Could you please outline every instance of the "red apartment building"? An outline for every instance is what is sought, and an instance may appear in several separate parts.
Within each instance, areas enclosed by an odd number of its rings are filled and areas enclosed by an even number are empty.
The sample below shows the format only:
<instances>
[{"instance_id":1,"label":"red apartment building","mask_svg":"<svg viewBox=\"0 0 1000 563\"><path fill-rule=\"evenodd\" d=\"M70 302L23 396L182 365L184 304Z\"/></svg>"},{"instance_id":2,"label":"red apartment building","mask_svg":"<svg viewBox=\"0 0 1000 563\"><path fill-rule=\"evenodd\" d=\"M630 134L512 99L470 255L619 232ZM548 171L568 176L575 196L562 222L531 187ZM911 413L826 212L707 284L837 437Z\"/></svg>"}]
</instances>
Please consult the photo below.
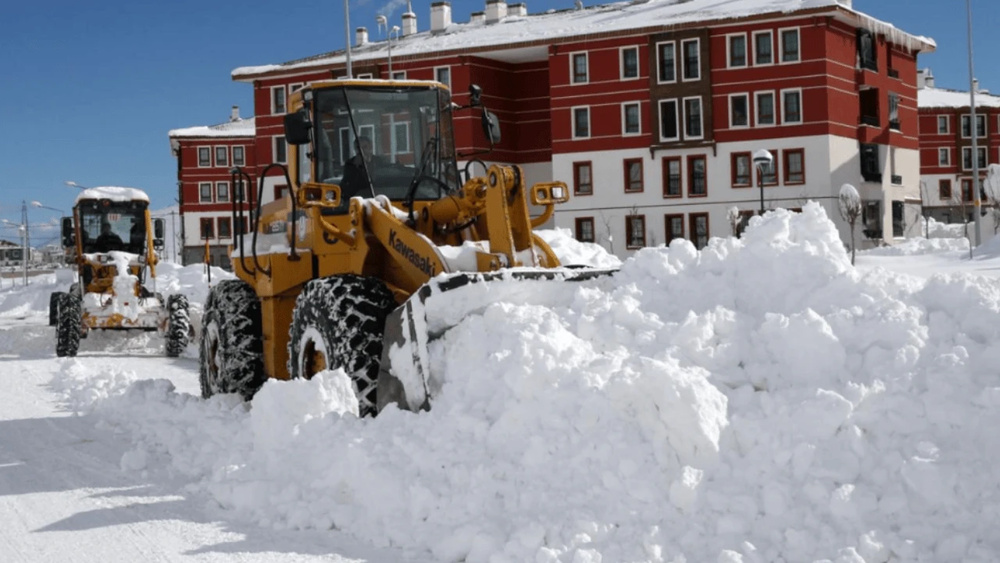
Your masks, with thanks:
<instances>
[{"instance_id":1,"label":"red apartment building","mask_svg":"<svg viewBox=\"0 0 1000 563\"><path fill-rule=\"evenodd\" d=\"M487 0L485 12L472 13L467 22L455 23L449 2L432 4L430 30L418 31L416 15L409 11L402 16L400 36L392 39L390 64L388 41L369 42L367 31L359 27L351 53L353 77L435 79L451 86L457 104L466 104L470 83L482 86L484 104L500 117L504 140L488 158L522 166L528 183L558 179L570 184L575 196L554 214L555 226L571 229L579 240L596 242L622 257L639 248L685 238L702 248L712 235L730 236L729 214L734 207L745 219L763 207L799 208L809 200L820 202L848 240L847 228L837 213L837 196L843 183L855 184L865 201L865 228L873 242L890 241L917 228L920 202L917 115L917 54L934 50L933 41L908 34L852 9L849 0L775 0L764 6L757 0L667 2L630 2L528 15L526 5ZM309 81L346 76L344 50L279 64L236 68L232 78L253 85L256 121L255 151L257 166L287 158L281 119L288 94ZM477 148L478 122L471 114L456 119L456 145L463 150ZM756 169L751 155L762 148L773 154L773 167ZM285 188L283 178L267 176L265 197L274 197Z\"/></svg>"},{"instance_id":2,"label":"red apartment building","mask_svg":"<svg viewBox=\"0 0 1000 563\"><path fill-rule=\"evenodd\" d=\"M222 267L230 267L229 248L232 244L234 229L237 233L246 231L246 216L240 225L235 225L232 210L233 197L239 197L238 184L234 186L231 170L236 166L248 171L250 186L256 182L255 119L240 119L238 107L233 106L229 121L216 125L170 130L169 135L172 153L177 160L178 194L179 210L182 218L181 231L182 242L181 260L183 264L204 262L206 258L206 243L211 264ZM245 200L252 196L250 190L245 192Z\"/></svg>"},{"instance_id":3,"label":"red apartment building","mask_svg":"<svg viewBox=\"0 0 1000 563\"><path fill-rule=\"evenodd\" d=\"M937 220L947 223L972 221L974 208L972 144L972 98L969 91L950 90L935 87L934 78L929 69L920 70L918 84L921 175L925 214ZM976 150L981 181L986 177L988 164L1000 163L1000 98L977 88L976 101ZM984 200L983 205L994 205Z\"/></svg>"}]
</instances>

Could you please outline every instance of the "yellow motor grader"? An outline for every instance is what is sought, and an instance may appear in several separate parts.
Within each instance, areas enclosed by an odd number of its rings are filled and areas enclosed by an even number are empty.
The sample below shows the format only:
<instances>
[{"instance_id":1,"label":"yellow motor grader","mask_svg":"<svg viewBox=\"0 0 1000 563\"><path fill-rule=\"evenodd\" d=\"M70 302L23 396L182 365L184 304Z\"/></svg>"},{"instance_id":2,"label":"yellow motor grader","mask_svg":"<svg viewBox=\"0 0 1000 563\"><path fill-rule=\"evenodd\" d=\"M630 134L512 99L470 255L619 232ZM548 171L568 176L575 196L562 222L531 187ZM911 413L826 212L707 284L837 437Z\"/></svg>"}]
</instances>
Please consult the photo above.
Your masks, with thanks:
<instances>
[{"instance_id":1,"label":"yellow motor grader","mask_svg":"<svg viewBox=\"0 0 1000 563\"><path fill-rule=\"evenodd\" d=\"M162 331L166 341L166 354L170 357L177 357L189 343L191 330L187 297L180 294L171 295L164 301L163 296L147 287L146 274L155 281L155 267L158 262L157 250L162 250L164 226L162 219L150 219L148 194L135 188L108 186L84 189L75 200L72 217L64 217L62 221L62 242L68 261L75 264L77 281L65 292L53 292L50 297L50 324L56 327L56 356L76 356L81 339L91 330L129 330Z\"/></svg>"},{"instance_id":2,"label":"yellow motor grader","mask_svg":"<svg viewBox=\"0 0 1000 563\"><path fill-rule=\"evenodd\" d=\"M267 378L305 378L341 366L353 379L362 415L374 415L390 402L411 410L429 408L427 341L424 304L429 295L487 283L496 278L581 280L607 272L562 268L550 247L532 231L550 219L554 205L568 200L568 189L562 181L526 185L519 166L488 166L473 157L490 151L456 155L452 113L479 107L483 132L491 148L501 138L497 117L482 106L480 88L470 87L470 106L457 107L444 84L430 81L340 80L313 82L291 95L283 131L290 148L287 168L274 163L261 171L253 224L231 252L236 278L214 286L206 302L200 350L200 377L203 396L236 392L250 399ZM265 177L274 168L281 170L290 189L285 197L261 206ZM244 171L234 168L233 224L242 224ZM485 169L485 176L472 176L470 167ZM529 201L542 212L531 218ZM460 172L458 158L468 163Z\"/></svg>"}]
</instances>

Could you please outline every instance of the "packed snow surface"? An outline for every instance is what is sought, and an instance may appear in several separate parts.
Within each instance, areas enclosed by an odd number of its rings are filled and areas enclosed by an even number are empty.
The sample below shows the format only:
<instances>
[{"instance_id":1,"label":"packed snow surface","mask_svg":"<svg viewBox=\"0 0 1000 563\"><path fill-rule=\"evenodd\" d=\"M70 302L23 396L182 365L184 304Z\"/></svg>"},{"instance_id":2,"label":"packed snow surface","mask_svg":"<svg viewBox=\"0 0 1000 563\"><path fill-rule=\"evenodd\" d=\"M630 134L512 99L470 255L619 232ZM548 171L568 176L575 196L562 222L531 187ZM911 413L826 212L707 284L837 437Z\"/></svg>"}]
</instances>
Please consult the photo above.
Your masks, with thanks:
<instances>
[{"instance_id":1,"label":"packed snow surface","mask_svg":"<svg viewBox=\"0 0 1000 563\"><path fill-rule=\"evenodd\" d=\"M798 214L780 210L753 218L742 239L714 239L700 252L685 240L639 251L612 276L563 284L541 300L509 286L430 343L430 364L441 385L429 412L411 413L390 408L374 419L358 419L349 381L343 371L327 371L308 381L268 381L250 406L229 395L203 400L152 374L94 368L75 359L61 360L51 383L69 407L129 442L118 466L127 474L182 477L180 494L220 506L225 518L264 529L341 534L409 561L516 563L677 562L785 562L994 561L1000 559L1000 472L995 461L1000 453L1000 334L1000 255L989 242L972 261L962 249L911 247L914 256L973 264L987 275L935 272L934 261L916 275L895 273L891 261L907 257L862 253L853 268L833 225L819 205L809 204ZM545 235L566 264L601 256L598 247L574 244L563 231ZM162 268L170 285L203 303L205 292L182 279L199 270ZM23 305L43 312L42 297L6 291L0 305L0 317Z\"/></svg>"}]
</instances>

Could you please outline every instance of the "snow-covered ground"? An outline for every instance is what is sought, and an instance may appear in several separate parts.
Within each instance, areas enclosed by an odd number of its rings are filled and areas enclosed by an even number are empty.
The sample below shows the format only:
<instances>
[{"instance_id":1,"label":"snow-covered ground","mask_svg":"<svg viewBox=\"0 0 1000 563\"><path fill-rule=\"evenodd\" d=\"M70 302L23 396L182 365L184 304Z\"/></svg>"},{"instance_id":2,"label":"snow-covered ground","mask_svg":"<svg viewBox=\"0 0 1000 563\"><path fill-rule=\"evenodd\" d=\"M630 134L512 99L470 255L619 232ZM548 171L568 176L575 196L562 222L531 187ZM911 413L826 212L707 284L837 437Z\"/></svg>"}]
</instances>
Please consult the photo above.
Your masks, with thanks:
<instances>
[{"instance_id":1,"label":"snow-covered ground","mask_svg":"<svg viewBox=\"0 0 1000 563\"><path fill-rule=\"evenodd\" d=\"M754 219L742 240L716 239L700 253L685 241L637 252L614 276L567 284L544 300L504 297L469 316L431 345L431 367L443 385L429 412L386 411L376 419L357 420L343 372L326 372L310 381L268 382L250 407L230 396L198 397L195 346L180 359L165 359L157 336L91 335L76 359L56 359L45 312L55 276L34 278L31 286L0 289L0 548L4 561L169 561L572 562L786 562L1000 561L1000 470L994 462L1000 452L1000 282L1000 241L993 239L970 255L963 241L922 240L860 254L853 268L833 226L816 204L798 214L779 211ZM197 317L208 288L201 267L162 266L159 291L188 293ZM545 236L567 263L615 264L597 246L574 243L564 231Z\"/></svg>"}]
</instances>

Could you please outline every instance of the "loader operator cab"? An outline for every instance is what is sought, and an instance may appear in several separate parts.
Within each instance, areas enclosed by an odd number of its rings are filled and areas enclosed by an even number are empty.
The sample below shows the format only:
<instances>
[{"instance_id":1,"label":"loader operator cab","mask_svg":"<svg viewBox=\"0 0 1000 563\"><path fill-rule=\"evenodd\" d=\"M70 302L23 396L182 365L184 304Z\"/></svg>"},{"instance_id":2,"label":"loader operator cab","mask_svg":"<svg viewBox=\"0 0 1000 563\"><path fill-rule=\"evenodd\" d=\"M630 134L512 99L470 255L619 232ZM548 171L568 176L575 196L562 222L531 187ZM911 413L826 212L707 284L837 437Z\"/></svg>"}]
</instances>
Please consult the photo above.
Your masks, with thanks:
<instances>
[{"instance_id":1,"label":"loader operator cab","mask_svg":"<svg viewBox=\"0 0 1000 563\"><path fill-rule=\"evenodd\" d=\"M442 85L431 82L404 82L373 85L355 81L316 83L302 91L301 109L286 116L286 138L291 145L298 145L298 162L293 164L299 186L309 181L341 186L341 204L337 211L346 212L350 197L387 196L391 201L420 200L437 200L460 187L452 127L452 103L449 91ZM363 144L370 144L371 154L366 158L361 158Z\"/></svg>"},{"instance_id":2,"label":"loader operator cab","mask_svg":"<svg viewBox=\"0 0 1000 563\"><path fill-rule=\"evenodd\" d=\"M80 225L82 248L84 253L105 253L113 251L122 251L142 256L146 251L146 231L145 214L147 203L140 201L121 202L108 200L87 200L79 203Z\"/></svg>"}]
</instances>

